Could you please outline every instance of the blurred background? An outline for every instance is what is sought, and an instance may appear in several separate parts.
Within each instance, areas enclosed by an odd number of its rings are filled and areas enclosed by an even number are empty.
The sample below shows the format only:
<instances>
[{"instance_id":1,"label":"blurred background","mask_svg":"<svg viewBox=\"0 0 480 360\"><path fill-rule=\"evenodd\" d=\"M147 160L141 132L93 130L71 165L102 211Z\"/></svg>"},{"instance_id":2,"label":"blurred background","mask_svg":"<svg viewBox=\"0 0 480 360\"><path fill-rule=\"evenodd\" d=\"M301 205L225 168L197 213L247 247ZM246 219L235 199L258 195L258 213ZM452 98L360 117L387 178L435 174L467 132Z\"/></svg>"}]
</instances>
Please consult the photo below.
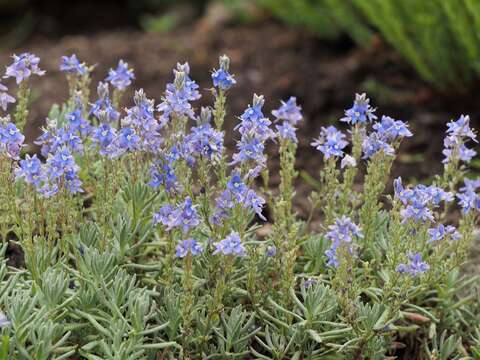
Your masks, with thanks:
<instances>
[{"instance_id":1,"label":"blurred background","mask_svg":"<svg viewBox=\"0 0 480 360\"><path fill-rule=\"evenodd\" d=\"M403 145L399 159L394 169L394 176L426 178L441 168L443 136L447 121L463 113L471 115L473 125L478 128L480 113L478 86L480 82L480 0L173 0L138 0L70 1L0 0L0 66L9 64L11 54L29 51L41 56L41 67L48 71L46 76L36 80L31 116L33 120L28 135L30 139L37 135L36 128L43 122L52 103L65 101L67 84L58 68L61 56L76 53L80 60L97 66L94 77L96 81L104 79L109 68L115 66L121 57L135 69L135 88L144 88L149 96L159 99L177 61L190 63L192 77L204 88L210 88L210 70L217 65L218 56L225 53L231 57L238 84L231 92L229 104L230 128L250 101L254 92L264 94L267 100L266 111L278 107L280 99L296 96L304 110L306 120L300 132L300 153L298 166L315 174L321 159L309 145L322 126L336 122L351 104L356 92L367 92L380 113L409 122L416 136ZM211 103L207 91L198 105ZM480 163L474 161L473 166L479 169ZM130 103L131 93L124 100Z\"/></svg>"}]
</instances>

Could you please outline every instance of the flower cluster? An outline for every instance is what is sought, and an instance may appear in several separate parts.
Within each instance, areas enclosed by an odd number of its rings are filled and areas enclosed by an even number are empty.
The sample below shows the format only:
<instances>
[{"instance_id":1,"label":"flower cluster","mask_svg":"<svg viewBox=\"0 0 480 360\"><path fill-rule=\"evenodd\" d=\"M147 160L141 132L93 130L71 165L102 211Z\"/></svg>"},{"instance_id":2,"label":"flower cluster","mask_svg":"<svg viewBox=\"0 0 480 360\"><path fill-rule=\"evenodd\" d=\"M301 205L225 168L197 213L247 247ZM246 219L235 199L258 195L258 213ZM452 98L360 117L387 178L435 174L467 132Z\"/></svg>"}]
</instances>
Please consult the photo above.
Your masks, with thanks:
<instances>
[{"instance_id":1,"label":"flower cluster","mask_svg":"<svg viewBox=\"0 0 480 360\"><path fill-rule=\"evenodd\" d=\"M457 121L452 121L448 124L447 135L444 140L444 148L443 153L445 156L444 163L447 163L461 161L468 162L476 155L476 151L468 148L466 144L471 140L477 142L475 133L470 127L470 120L469 116L461 115Z\"/></svg>"},{"instance_id":2,"label":"flower cluster","mask_svg":"<svg viewBox=\"0 0 480 360\"><path fill-rule=\"evenodd\" d=\"M252 105L248 107L240 117L241 122L234 128L241 134L241 138L237 145L238 152L233 155L233 160L232 164L252 164L253 171L250 176L255 178L266 165L266 157L264 153L265 146L265 142L270 139L274 138L274 134L270 127L271 121L263 115L262 108L265 102L264 97L254 94Z\"/></svg>"},{"instance_id":3,"label":"flower cluster","mask_svg":"<svg viewBox=\"0 0 480 360\"><path fill-rule=\"evenodd\" d=\"M477 189L480 188L480 179L473 180L466 178L464 180L464 186L459 189L459 193L456 195L459 201L459 205L464 213L469 213L471 210L480 211L480 197L477 193Z\"/></svg>"},{"instance_id":4,"label":"flower cluster","mask_svg":"<svg viewBox=\"0 0 480 360\"><path fill-rule=\"evenodd\" d=\"M203 252L203 247L195 240L191 238L181 241L181 242L176 248L176 257L181 258L183 258L190 254L193 256L195 256Z\"/></svg>"},{"instance_id":5,"label":"flower cluster","mask_svg":"<svg viewBox=\"0 0 480 360\"><path fill-rule=\"evenodd\" d=\"M262 210L265 200L257 194L254 190L249 188L244 182L238 172L233 172L227 184L227 189L222 192L220 196L216 200L216 209L214 214L211 219L213 223L218 225L222 224L223 220L229 218L231 214L231 210L240 205L245 209L250 209L262 220L266 221L266 218L262 215Z\"/></svg>"},{"instance_id":6,"label":"flower cluster","mask_svg":"<svg viewBox=\"0 0 480 360\"><path fill-rule=\"evenodd\" d=\"M417 276L429 270L430 266L426 262L422 261L422 256L419 252L414 254L408 254L409 261L406 265L405 263L399 264L397 268L397 272L410 274L412 276Z\"/></svg>"},{"instance_id":7,"label":"flower cluster","mask_svg":"<svg viewBox=\"0 0 480 360\"><path fill-rule=\"evenodd\" d=\"M277 109L272 111L272 115L276 118L275 122L283 121L281 124L276 125L276 127L278 134L281 139L290 140L297 144L296 127L303 117L301 111L301 107L297 105L295 97L290 97L287 102L281 101L281 106Z\"/></svg>"},{"instance_id":8,"label":"flower cluster","mask_svg":"<svg viewBox=\"0 0 480 360\"><path fill-rule=\"evenodd\" d=\"M109 88L107 83L100 82L97 88L98 99L91 107L89 115L94 115L101 123L105 123L116 122L120 118L120 114L114 107L109 94Z\"/></svg>"},{"instance_id":9,"label":"flower cluster","mask_svg":"<svg viewBox=\"0 0 480 360\"><path fill-rule=\"evenodd\" d=\"M161 112L161 123L166 124L171 118L176 117L180 118L184 116L195 120L195 115L192 106L190 102L197 100L201 97L200 93L198 91L199 86L189 77L190 69L188 62L184 64L177 64L177 68L174 72L174 82L167 84L165 94L162 100L163 100L157 107L157 111Z\"/></svg>"},{"instance_id":10,"label":"flower cluster","mask_svg":"<svg viewBox=\"0 0 480 360\"><path fill-rule=\"evenodd\" d=\"M353 245L352 243L354 238L362 238L363 235L360 229L350 218L346 216L342 216L341 218L335 220L334 224L329 226L330 231L325 234L325 237L331 241L331 246L325 253L328 258L328 265L335 267L338 267L340 264L339 260L337 256L337 251L340 246L346 245L348 251L351 252L353 251Z\"/></svg>"},{"instance_id":11,"label":"flower cluster","mask_svg":"<svg viewBox=\"0 0 480 360\"><path fill-rule=\"evenodd\" d=\"M54 152L49 154L46 163L42 164L35 154L31 157L27 155L25 159L20 161L15 173L17 179L23 178L27 184L33 185L38 192L47 198L56 195L60 190L64 189L73 194L83 192L82 185L82 181L79 179L78 174L80 169L70 151L67 147L60 147Z\"/></svg>"},{"instance_id":12,"label":"flower cluster","mask_svg":"<svg viewBox=\"0 0 480 360\"><path fill-rule=\"evenodd\" d=\"M243 244L242 244L240 236L238 232L232 231L226 238L215 244L215 249L213 254L217 254L220 253L224 255L245 256L246 254L246 250Z\"/></svg>"},{"instance_id":13,"label":"flower cluster","mask_svg":"<svg viewBox=\"0 0 480 360\"><path fill-rule=\"evenodd\" d=\"M80 76L85 75L88 71L88 70L85 64L80 62L75 54L73 54L69 57L70 56L62 56L62 60L60 66L60 71L62 71L69 74L80 75Z\"/></svg>"},{"instance_id":14,"label":"flower cluster","mask_svg":"<svg viewBox=\"0 0 480 360\"><path fill-rule=\"evenodd\" d=\"M196 227L200 224L199 216L190 197L186 197L184 202L175 207L169 204L163 205L158 212L154 214L154 218L153 221L155 225L160 223L164 226L166 231L170 231L175 228L180 228L185 233Z\"/></svg>"},{"instance_id":15,"label":"flower cluster","mask_svg":"<svg viewBox=\"0 0 480 360\"><path fill-rule=\"evenodd\" d=\"M448 238L454 241L459 240L461 237L460 233L457 230L454 226L450 225L446 226L442 224L441 224L436 227L428 229L428 234L430 238L430 241L440 241L444 239Z\"/></svg>"},{"instance_id":16,"label":"flower cluster","mask_svg":"<svg viewBox=\"0 0 480 360\"><path fill-rule=\"evenodd\" d=\"M8 88L4 85L1 82L0 84L0 108L2 108L4 112L5 110L6 112L9 103L14 103L16 102L15 98L7 93Z\"/></svg>"},{"instance_id":17,"label":"flower cluster","mask_svg":"<svg viewBox=\"0 0 480 360\"><path fill-rule=\"evenodd\" d=\"M345 111L345 117L341 118L340 121L346 122L352 125L359 123L364 124L368 122L371 122L377 118L374 113L375 109L371 107L369 103L370 101L366 96L365 92L364 94L356 94L356 97L353 106L349 109Z\"/></svg>"},{"instance_id":18,"label":"flower cluster","mask_svg":"<svg viewBox=\"0 0 480 360\"><path fill-rule=\"evenodd\" d=\"M398 138L411 137L412 134L405 123L399 120L395 120L388 116L382 116L381 121L373 124L374 131L364 138L362 148L365 159L369 159L378 152L382 152L389 156L394 156L394 144Z\"/></svg>"},{"instance_id":19,"label":"flower cluster","mask_svg":"<svg viewBox=\"0 0 480 360\"><path fill-rule=\"evenodd\" d=\"M25 137L15 125L11 122L8 116L5 118L0 118L0 154L4 154L13 159L19 159L20 151L24 144Z\"/></svg>"},{"instance_id":20,"label":"flower cluster","mask_svg":"<svg viewBox=\"0 0 480 360\"><path fill-rule=\"evenodd\" d=\"M316 149L324 154L324 158L327 159L331 157L339 157L341 158L344 154L343 149L348 145L348 141L345 141L346 135L341 132L332 125L326 128L324 127L321 128L320 137L310 144L316 148Z\"/></svg>"},{"instance_id":21,"label":"flower cluster","mask_svg":"<svg viewBox=\"0 0 480 360\"><path fill-rule=\"evenodd\" d=\"M184 138L183 147L184 156L189 159L192 158L201 157L214 163L219 161L222 157L224 149L223 142L224 135L223 132L218 131L213 128L210 123L211 113L210 109L206 108L202 108L202 113L200 123L198 126L192 128L189 134Z\"/></svg>"},{"instance_id":22,"label":"flower cluster","mask_svg":"<svg viewBox=\"0 0 480 360\"><path fill-rule=\"evenodd\" d=\"M454 198L453 194L433 185L427 186L421 184L411 189L404 188L401 178L396 178L394 182L395 198L399 200L405 207L400 211L404 222L411 219L416 222L435 221L432 208L439 206L441 202L451 202Z\"/></svg>"},{"instance_id":23,"label":"flower cluster","mask_svg":"<svg viewBox=\"0 0 480 360\"><path fill-rule=\"evenodd\" d=\"M45 74L45 71L40 69L39 66L40 58L32 54L28 53L23 53L20 55L13 55L13 63L6 68L6 72L3 78L8 78L13 77L16 79L16 83L19 84L25 80L29 79L31 75L35 75L42 76Z\"/></svg>"},{"instance_id":24,"label":"flower cluster","mask_svg":"<svg viewBox=\"0 0 480 360\"><path fill-rule=\"evenodd\" d=\"M213 85L218 88L225 91L229 89L237 83L233 76L229 72L229 65L230 61L227 56L224 55L220 57L219 62L220 67L218 70L214 70L212 74Z\"/></svg>"},{"instance_id":25,"label":"flower cluster","mask_svg":"<svg viewBox=\"0 0 480 360\"><path fill-rule=\"evenodd\" d=\"M120 60L116 69L110 69L108 75L108 76L105 80L109 82L115 88L119 90L124 90L131 84L133 79L135 78L133 70L128 68L128 64L122 60Z\"/></svg>"}]
</instances>

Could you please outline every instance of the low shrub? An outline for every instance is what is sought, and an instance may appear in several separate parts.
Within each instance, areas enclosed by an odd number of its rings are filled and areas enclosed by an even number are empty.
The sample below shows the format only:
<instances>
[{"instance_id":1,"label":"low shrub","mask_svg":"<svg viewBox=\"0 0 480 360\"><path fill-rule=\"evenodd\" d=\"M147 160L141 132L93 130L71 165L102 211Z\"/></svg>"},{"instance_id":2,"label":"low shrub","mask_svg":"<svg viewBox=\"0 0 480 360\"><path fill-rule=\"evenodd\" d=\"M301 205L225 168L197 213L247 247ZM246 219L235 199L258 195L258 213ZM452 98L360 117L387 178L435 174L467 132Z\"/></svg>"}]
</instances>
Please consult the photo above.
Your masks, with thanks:
<instances>
[{"instance_id":1,"label":"low shrub","mask_svg":"<svg viewBox=\"0 0 480 360\"><path fill-rule=\"evenodd\" d=\"M158 106L141 90L136 91L132 106L122 110L118 105L125 89L132 84L134 73L123 60L98 87L98 97L90 104L89 88L91 68L73 56L63 58L59 69L65 72L71 90L64 104L53 106L39 139L40 154L28 154L22 130L28 115L29 77L44 75L37 56L22 53L7 68L5 78L16 78L18 96L10 96L5 85L0 86L0 107L5 111L0 125L0 235L3 242L0 265L0 359L382 359L398 357L425 359L472 359L480 357L478 276L462 272L474 235L480 205L479 180L463 179L475 151L467 147L476 139L467 115L449 123L445 140L444 172L427 185L406 186L400 178L394 181L394 195L383 195L401 139L412 136L407 124L387 116L377 117L365 94L357 96L341 120L350 129L346 132L329 125L312 144L325 160L319 176L320 187L310 195L311 211L308 217L298 217L293 206L297 140L295 131L302 121L301 110L293 96L272 113L275 125L263 114L264 97L255 95L236 125L237 146L230 157L224 145L223 124L227 116L227 92L235 83L226 55L221 57L219 68L212 72L213 106L196 111L192 105L201 95L187 64L178 64ZM278 188L270 188L265 145L279 149L281 182ZM24 265L12 266L6 250L17 243L24 253ZM362 191L354 190L354 180L364 174ZM7 113L14 102L17 109Z\"/></svg>"}]
</instances>

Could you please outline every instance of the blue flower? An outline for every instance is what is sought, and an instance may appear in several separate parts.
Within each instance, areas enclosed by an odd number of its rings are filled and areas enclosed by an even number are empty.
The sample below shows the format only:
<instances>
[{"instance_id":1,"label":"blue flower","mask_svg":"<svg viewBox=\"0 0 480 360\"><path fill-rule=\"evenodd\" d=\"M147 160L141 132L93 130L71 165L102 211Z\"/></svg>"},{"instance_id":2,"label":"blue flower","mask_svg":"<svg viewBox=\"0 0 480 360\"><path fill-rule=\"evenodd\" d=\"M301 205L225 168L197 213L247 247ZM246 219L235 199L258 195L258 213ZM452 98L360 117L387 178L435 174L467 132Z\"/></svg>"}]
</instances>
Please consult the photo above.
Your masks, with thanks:
<instances>
[{"instance_id":1,"label":"blue flower","mask_svg":"<svg viewBox=\"0 0 480 360\"><path fill-rule=\"evenodd\" d=\"M176 257L181 258L182 258L186 257L189 253L193 256L195 256L203 252L203 247L195 240L191 238L189 239L183 240L176 248Z\"/></svg>"},{"instance_id":2,"label":"blue flower","mask_svg":"<svg viewBox=\"0 0 480 360\"><path fill-rule=\"evenodd\" d=\"M234 171L227 183L227 189L221 193L221 194L216 200L216 207L215 212L211 219L214 224L220 225L224 219L228 218L230 214L230 210L234 208L235 206L240 205L245 209L250 209L265 222L266 220L262 213L262 209L265 203L264 199L256 194L254 190L250 189L243 181L240 175L237 171Z\"/></svg>"},{"instance_id":3,"label":"blue flower","mask_svg":"<svg viewBox=\"0 0 480 360\"><path fill-rule=\"evenodd\" d=\"M276 128L278 132L280 138L284 140L289 140L295 143L299 142L298 141L296 135L296 129L290 122L286 121L285 121L280 125L276 125Z\"/></svg>"},{"instance_id":4,"label":"blue flower","mask_svg":"<svg viewBox=\"0 0 480 360\"><path fill-rule=\"evenodd\" d=\"M265 253L267 257L274 257L276 255L277 251L277 249L275 245L271 245L266 248L266 252Z\"/></svg>"},{"instance_id":5,"label":"blue flower","mask_svg":"<svg viewBox=\"0 0 480 360\"><path fill-rule=\"evenodd\" d=\"M193 205L190 197L187 197L183 203L176 207L169 204L164 205L158 212L154 214L154 224L162 223L165 227L166 231L170 231L174 228L182 228L183 233L187 233L191 229L197 227L200 223L199 217L197 212Z\"/></svg>"},{"instance_id":6,"label":"blue flower","mask_svg":"<svg viewBox=\"0 0 480 360\"><path fill-rule=\"evenodd\" d=\"M120 117L120 113L114 108L109 96L109 91L108 84L100 82L97 88L97 91L99 98L92 106L90 110L90 115L94 115L102 122L113 122L117 121Z\"/></svg>"},{"instance_id":7,"label":"blue flower","mask_svg":"<svg viewBox=\"0 0 480 360\"><path fill-rule=\"evenodd\" d=\"M215 249L213 253L214 254L222 253L224 255L246 256L246 250L244 246L241 242L240 236L238 232L232 231L226 238L215 244Z\"/></svg>"},{"instance_id":8,"label":"blue flower","mask_svg":"<svg viewBox=\"0 0 480 360\"><path fill-rule=\"evenodd\" d=\"M71 112L66 114L65 117L68 123L69 128L74 131L77 131L80 135L84 137L89 135L92 129L90 121L84 118L82 109L81 105Z\"/></svg>"},{"instance_id":9,"label":"blue flower","mask_svg":"<svg viewBox=\"0 0 480 360\"><path fill-rule=\"evenodd\" d=\"M432 222L435 221L431 210L428 205L430 204L424 199L418 199L420 200L415 200L410 204L408 204L405 208L401 210L401 215L403 219L403 222L405 222L409 219L413 219L416 222L424 222L428 220Z\"/></svg>"},{"instance_id":10,"label":"blue flower","mask_svg":"<svg viewBox=\"0 0 480 360\"><path fill-rule=\"evenodd\" d=\"M75 54L72 54L70 57L66 56L62 56L62 61L60 65L60 71L62 71L68 73L79 75L85 75L87 72L87 68L84 63L80 63Z\"/></svg>"},{"instance_id":11,"label":"blue flower","mask_svg":"<svg viewBox=\"0 0 480 360\"><path fill-rule=\"evenodd\" d=\"M480 211L480 197L476 192L476 191L480 184L480 180L473 180L465 179L465 184L461 189L460 187L460 192L456 195L459 201L459 204L462 209L462 213L468 213L472 210Z\"/></svg>"},{"instance_id":12,"label":"blue flower","mask_svg":"<svg viewBox=\"0 0 480 360\"><path fill-rule=\"evenodd\" d=\"M166 124L171 117L180 117L185 116L195 120L195 115L192 107L190 103L192 101L198 100L201 96L198 90L198 85L188 76L190 69L188 63L183 64L177 64L177 68L174 72L175 78L173 83L167 84L166 91L161 103L157 107L157 111L162 112L161 119L162 125Z\"/></svg>"},{"instance_id":13,"label":"blue flower","mask_svg":"<svg viewBox=\"0 0 480 360\"><path fill-rule=\"evenodd\" d=\"M285 121L289 123L293 126L295 126L302 120L303 116L301 112L301 107L297 105L295 97L290 97L287 102L281 101L281 106L277 109L272 111L272 115L276 118L276 121Z\"/></svg>"},{"instance_id":14,"label":"blue flower","mask_svg":"<svg viewBox=\"0 0 480 360\"><path fill-rule=\"evenodd\" d=\"M349 144L345 139L345 134L338 130L333 126L326 127L328 128L322 127L321 129L319 138L310 144L324 154L325 159L328 159L333 156L340 157L344 154L342 150Z\"/></svg>"},{"instance_id":15,"label":"blue flower","mask_svg":"<svg viewBox=\"0 0 480 360\"><path fill-rule=\"evenodd\" d=\"M414 254L410 254L408 255L409 261L409 263L405 264L399 264L396 270L397 272L402 273L407 273L411 275L412 276L417 276L429 270L429 266L426 262L422 261L422 256L419 252Z\"/></svg>"},{"instance_id":16,"label":"blue flower","mask_svg":"<svg viewBox=\"0 0 480 360\"><path fill-rule=\"evenodd\" d=\"M221 159L223 152L223 133L216 130L209 124L204 124L197 127L193 127L190 134L185 137L184 144L186 151L189 156L205 158L213 162L217 162Z\"/></svg>"},{"instance_id":17,"label":"blue flower","mask_svg":"<svg viewBox=\"0 0 480 360\"><path fill-rule=\"evenodd\" d=\"M370 159L374 155L380 152L382 152L386 155L390 156L394 156L394 148L388 143L388 139L382 134L377 132L373 132L368 136L364 138L362 145L362 150L364 155L363 158L366 159Z\"/></svg>"},{"instance_id":18,"label":"blue flower","mask_svg":"<svg viewBox=\"0 0 480 360\"><path fill-rule=\"evenodd\" d=\"M232 173L232 175L227 183L227 189L233 193L234 194L241 196L247 190L247 186L244 183L239 173L235 171L235 172Z\"/></svg>"},{"instance_id":19,"label":"blue flower","mask_svg":"<svg viewBox=\"0 0 480 360\"><path fill-rule=\"evenodd\" d=\"M128 64L122 60L120 60L116 69L110 69L108 76L105 80L110 82L112 86L113 86L119 90L123 90L129 86L135 77L132 69L128 69Z\"/></svg>"},{"instance_id":20,"label":"blue flower","mask_svg":"<svg viewBox=\"0 0 480 360\"><path fill-rule=\"evenodd\" d=\"M388 116L382 116L381 121L373 125L373 129L377 130L377 133L382 135L388 139L389 141L393 141L399 137L411 137L412 134L405 123L399 120L396 120Z\"/></svg>"},{"instance_id":21,"label":"blue flower","mask_svg":"<svg viewBox=\"0 0 480 360\"><path fill-rule=\"evenodd\" d=\"M219 88L223 90L227 90L237 83L236 82L232 75L228 72L229 68L230 59L226 55L222 55L219 59L219 63L220 67L218 70L214 70L212 74L212 78L214 86Z\"/></svg>"},{"instance_id":22,"label":"blue flower","mask_svg":"<svg viewBox=\"0 0 480 360\"><path fill-rule=\"evenodd\" d=\"M472 140L477 142L476 135L472 129L471 129L469 124L470 120L469 116L461 115L457 121L452 121L446 125L448 128L446 132L451 136L458 138L468 138Z\"/></svg>"},{"instance_id":23,"label":"blue flower","mask_svg":"<svg viewBox=\"0 0 480 360\"><path fill-rule=\"evenodd\" d=\"M45 75L45 71L41 70L38 66L41 58L29 53L23 53L20 55L13 55L13 63L6 68L6 72L4 78L15 77L16 79L16 83L19 84L23 81L27 79L34 74L41 76Z\"/></svg>"},{"instance_id":24,"label":"blue flower","mask_svg":"<svg viewBox=\"0 0 480 360\"><path fill-rule=\"evenodd\" d=\"M428 234L430 238L430 242L438 241L442 240L448 236L449 237L453 240L455 241L461 238L461 236L454 226L449 225L447 226L443 226L445 225L441 224L437 226L438 227L428 229Z\"/></svg>"},{"instance_id":25,"label":"blue flower","mask_svg":"<svg viewBox=\"0 0 480 360\"><path fill-rule=\"evenodd\" d=\"M100 148L104 150L111 144L116 136L116 130L106 123L102 124L101 124L94 130L93 135L93 141L99 144Z\"/></svg>"},{"instance_id":26,"label":"blue flower","mask_svg":"<svg viewBox=\"0 0 480 360\"><path fill-rule=\"evenodd\" d=\"M267 219L263 216L262 211L263 207L265 203L265 199L257 195L255 191L251 189L249 189L244 196L243 202L242 203L244 208L249 208L253 210L253 211L261 220L266 221Z\"/></svg>"},{"instance_id":27,"label":"blue flower","mask_svg":"<svg viewBox=\"0 0 480 360\"><path fill-rule=\"evenodd\" d=\"M369 105L370 100L367 98L365 93L363 94L356 94L355 100L353 106L349 109L345 111L345 117L339 120L341 121L349 123L353 125L357 123L361 123L363 124L367 122L371 122L377 118L374 114L375 111L376 110Z\"/></svg>"},{"instance_id":28,"label":"blue flower","mask_svg":"<svg viewBox=\"0 0 480 360\"><path fill-rule=\"evenodd\" d=\"M20 150L24 145L25 137L15 125L8 120L11 119L7 116L6 118L0 119L0 152L4 152L9 158L14 159L18 159L20 154ZM2 125L2 120L8 122L4 125Z\"/></svg>"},{"instance_id":29,"label":"blue flower","mask_svg":"<svg viewBox=\"0 0 480 360\"><path fill-rule=\"evenodd\" d=\"M125 127L120 130L118 137L118 144L119 148L125 151L129 151L132 152L138 149L139 141L140 143L140 138L136 133L134 129L129 127Z\"/></svg>"},{"instance_id":30,"label":"blue flower","mask_svg":"<svg viewBox=\"0 0 480 360\"><path fill-rule=\"evenodd\" d=\"M444 147L443 154L446 156L442 163L447 163L459 161L469 162L477 153L472 149L467 148L466 143L470 140L477 142L476 135L469 125L469 116L462 115L457 121L452 121L448 124L447 134L444 140Z\"/></svg>"},{"instance_id":31,"label":"blue flower","mask_svg":"<svg viewBox=\"0 0 480 360\"><path fill-rule=\"evenodd\" d=\"M157 188L162 185L164 186L167 191L171 191L177 189L177 178L174 171L174 168L171 162L161 160L157 160L152 166L150 170L151 180L149 183L150 186Z\"/></svg>"},{"instance_id":32,"label":"blue flower","mask_svg":"<svg viewBox=\"0 0 480 360\"><path fill-rule=\"evenodd\" d=\"M363 235L360 229L350 218L346 216L342 216L341 218L336 219L334 224L329 226L329 231L325 234L325 238L329 239L331 242L331 246L325 253L328 259L328 265L335 267L339 267L339 261L337 257L337 251L338 247L345 244L350 252L354 251L352 245L353 238L363 238Z\"/></svg>"},{"instance_id":33,"label":"blue flower","mask_svg":"<svg viewBox=\"0 0 480 360\"><path fill-rule=\"evenodd\" d=\"M6 92L8 89L6 86L1 83L0 84L0 108L1 108L5 111L6 111L9 103L15 103L16 101L14 97L10 95Z\"/></svg>"},{"instance_id":34,"label":"blue flower","mask_svg":"<svg viewBox=\"0 0 480 360\"><path fill-rule=\"evenodd\" d=\"M212 78L214 86L219 88L223 90L227 90L231 88L232 86L236 84L236 81L231 74L230 74L226 71L222 69L214 70L212 74Z\"/></svg>"},{"instance_id":35,"label":"blue flower","mask_svg":"<svg viewBox=\"0 0 480 360\"><path fill-rule=\"evenodd\" d=\"M42 182L46 181L46 177L42 169L42 165L36 154L31 157L27 154L25 158L19 161L19 167L15 171L16 180L17 179L23 178L27 184L34 185L36 187L40 186Z\"/></svg>"}]
</instances>

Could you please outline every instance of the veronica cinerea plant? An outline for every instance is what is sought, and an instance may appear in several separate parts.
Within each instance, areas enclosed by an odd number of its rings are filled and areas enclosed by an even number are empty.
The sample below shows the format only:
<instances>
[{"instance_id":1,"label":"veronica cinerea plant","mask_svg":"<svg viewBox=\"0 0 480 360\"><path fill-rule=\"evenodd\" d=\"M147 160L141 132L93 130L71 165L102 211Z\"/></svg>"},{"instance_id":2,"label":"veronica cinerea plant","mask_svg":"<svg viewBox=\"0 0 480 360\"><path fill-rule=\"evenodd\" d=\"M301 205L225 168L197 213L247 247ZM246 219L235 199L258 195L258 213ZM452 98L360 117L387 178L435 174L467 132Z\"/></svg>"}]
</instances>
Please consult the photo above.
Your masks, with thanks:
<instances>
[{"instance_id":1,"label":"veronica cinerea plant","mask_svg":"<svg viewBox=\"0 0 480 360\"><path fill-rule=\"evenodd\" d=\"M187 62L177 65L161 99L157 102L140 89L125 110L119 107L120 100L135 79L133 70L122 59L97 86L96 96L90 96L90 75L94 69L73 54L60 59L60 71L64 72L70 89L62 105L53 105L37 140L39 153L30 153L22 131L28 116L29 77L44 74L35 55L21 54L8 66L0 92L0 234L3 244L0 250L0 359L380 359L400 357L474 359L479 353L478 277L463 271L475 234L480 206L480 180L468 177L468 163L475 155L476 134L466 115L448 124L444 146L444 171L426 184L407 185L401 178L390 179L389 173L401 142L413 135L407 123L378 113L365 94L357 95L337 126L322 127L312 144L325 164L318 175L319 188L310 194L311 210L306 216L295 212L297 129L305 124L301 108L294 96L281 102L270 116L264 111L266 99L256 93L237 120L227 112L228 92L236 83L228 57L221 55L218 68L212 72L212 107L197 108L196 101L203 95ZM271 188L268 147L274 148L280 160L279 188ZM26 261L18 268L8 265L7 246L19 245ZM235 149L225 148L224 121L238 121L234 131ZM384 193L393 180L393 194ZM353 183L362 179L361 191Z\"/></svg>"}]
</instances>

